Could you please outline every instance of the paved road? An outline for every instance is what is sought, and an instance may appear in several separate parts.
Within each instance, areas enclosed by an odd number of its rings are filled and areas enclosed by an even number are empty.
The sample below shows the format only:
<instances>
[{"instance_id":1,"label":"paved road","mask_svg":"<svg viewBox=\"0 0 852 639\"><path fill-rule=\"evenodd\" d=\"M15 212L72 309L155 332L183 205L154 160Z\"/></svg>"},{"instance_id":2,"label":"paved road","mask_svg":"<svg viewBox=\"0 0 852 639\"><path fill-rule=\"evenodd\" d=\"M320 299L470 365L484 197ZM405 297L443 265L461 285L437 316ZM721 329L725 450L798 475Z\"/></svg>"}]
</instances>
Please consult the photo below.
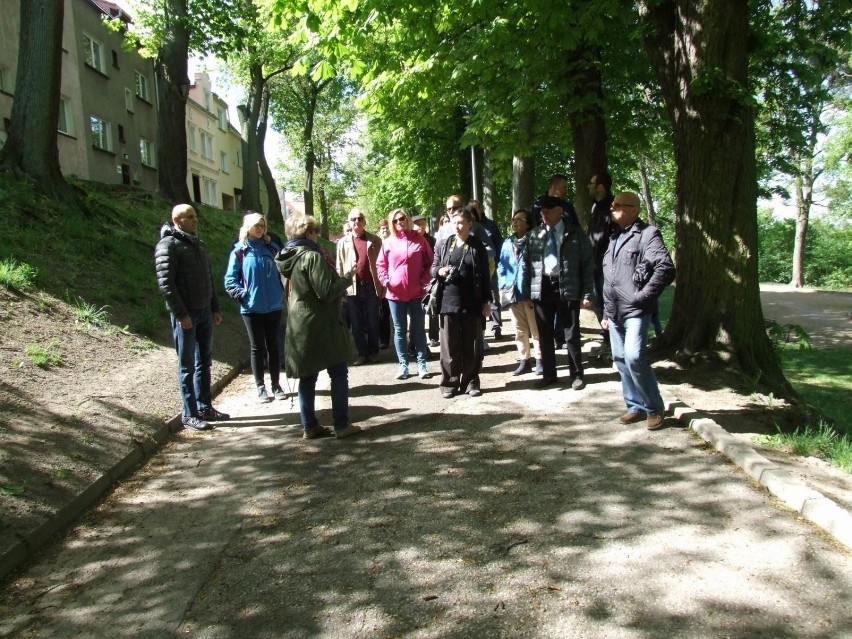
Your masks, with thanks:
<instances>
[{"instance_id":1,"label":"paved road","mask_svg":"<svg viewBox=\"0 0 852 639\"><path fill-rule=\"evenodd\" d=\"M296 408L286 401L255 405L246 375L230 386L219 403L237 418L210 434L183 433L1 594L0 635L11 637L257 638L352 637L740 637L852 638L852 556L774 501L674 419L665 430L649 433L641 425L619 426L615 420L622 411L617 375L605 368L589 370L587 390L532 390L533 377L512 378L513 348L504 341L487 355L483 397L441 400L434 379L394 382L392 362L351 370L353 418L367 429L358 439L302 442L298 437ZM321 419L329 420L328 393L321 394Z\"/></svg>"}]
</instances>

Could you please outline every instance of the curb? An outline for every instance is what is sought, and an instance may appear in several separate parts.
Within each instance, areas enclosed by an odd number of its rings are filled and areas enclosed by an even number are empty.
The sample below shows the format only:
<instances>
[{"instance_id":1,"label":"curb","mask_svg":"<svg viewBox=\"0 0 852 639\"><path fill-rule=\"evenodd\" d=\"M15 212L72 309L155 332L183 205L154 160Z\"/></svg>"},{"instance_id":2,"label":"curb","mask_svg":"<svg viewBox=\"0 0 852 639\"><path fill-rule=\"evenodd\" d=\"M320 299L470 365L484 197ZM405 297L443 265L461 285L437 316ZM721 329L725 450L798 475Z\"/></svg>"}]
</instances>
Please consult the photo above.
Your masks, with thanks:
<instances>
[{"instance_id":1,"label":"curb","mask_svg":"<svg viewBox=\"0 0 852 639\"><path fill-rule=\"evenodd\" d=\"M686 426L694 431L773 495L798 513L805 519L823 530L848 549L852 551L852 513L821 493L809 487L801 480L756 452L751 446L732 435L705 414L692 408L664 390L663 394L667 410Z\"/></svg>"},{"instance_id":2,"label":"curb","mask_svg":"<svg viewBox=\"0 0 852 639\"><path fill-rule=\"evenodd\" d=\"M122 458L95 480L66 505L55 513L46 521L23 536L7 550L0 555L0 581L4 580L17 568L31 557L57 534L65 530L106 493L118 481L124 478L155 453L181 425L181 415L178 414L163 424L147 439L138 443ZM247 363L242 361L236 366L232 367L211 385L213 398L244 369Z\"/></svg>"}]
</instances>

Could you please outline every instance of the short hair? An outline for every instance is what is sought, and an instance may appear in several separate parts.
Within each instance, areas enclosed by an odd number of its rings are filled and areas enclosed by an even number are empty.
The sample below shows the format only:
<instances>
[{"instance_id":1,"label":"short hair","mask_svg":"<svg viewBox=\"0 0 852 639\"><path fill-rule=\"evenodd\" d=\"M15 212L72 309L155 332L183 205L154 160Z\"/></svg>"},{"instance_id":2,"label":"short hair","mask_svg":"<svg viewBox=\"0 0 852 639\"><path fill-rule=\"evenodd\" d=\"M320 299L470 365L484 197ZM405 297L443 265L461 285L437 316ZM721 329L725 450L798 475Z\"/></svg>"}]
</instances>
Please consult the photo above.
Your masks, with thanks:
<instances>
[{"instance_id":1,"label":"short hair","mask_svg":"<svg viewBox=\"0 0 852 639\"><path fill-rule=\"evenodd\" d=\"M611 192L612 183L612 179L611 175L607 172L596 173L593 177L595 178L597 184L600 184L604 186L607 193Z\"/></svg>"},{"instance_id":2,"label":"short hair","mask_svg":"<svg viewBox=\"0 0 852 639\"><path fill-rule=\"evenodd\" d=\"M195 212L195 208L188 204L178 204L173 207L171 214L171 219L174 220L191 211Z\"/></svg>"},{"instance_id":3,"label":"short hair","mask_svg":"<svg viewBox=\"0 0 852 639\"><path fill-rule=\"evenodd\" d=\"M318 230L316 219L312 216L299 215L288 218L285 223L285 233L289 239L300 239L305 238L308 233Z\"/></svg>"},{"instance_id":4,"label":"short hair","mask_svg":"<svg viewBox=\"0 0 852 639\"><path fill-rule=\"evenodd\" d=\"M247 242L249 230L263 220L265 224L265 219L262 214L252 211L247 211L243 218L243 222L239 232L239 241L244 244Z\"/></svg>"},{"instance_id":5,"label":"short hair","mask_svg":"<svg viewBox=\"0 0 852 639\"><path fill-rule=\"evenodd\" d=\"M404 226L405 230L412 230L412 223L411 216L402 208L396 208L389 212L387 216L388 227L392 234L396 231L394 226L393 219L400 213L406 217L406 222Z\"/></svg>"},{"instance_id":6,"label":"short hair","mask_svg":"<svg viewBox=\"0 0 852 639\"><path fill-rule=\"evenodd\" d=\"M521 208L517 210L513 213L512 218L513 219L520 214L522 214L529 229L534 226L534 219L532 213L526 209Z\"/></svg>"},{"instance_id":7,"label":"short hair","mask_svg":"<svg viewBox=\"0 0 852 639\"><path fill-rule=\"evenodd\" d=\"M461 209L468 213L472 217L472 221L480 221L479 209L475 206L469 203Z\"/></svg>"},{"instance_id":8,"label":"short hair","mask_svg":"<svg viewBox=\"0 0 852 639\"><path fill-rule=\"evenodd\" d=\"M467 206L463 208L455 211L450 215L450 221L452 221L452 218L456 216L460 216L468 222L472 224L475 220L474 215L470 209L473 207Z\"/></svg>"},{"instance_id":9,"label":"short hair","mask_svg":"<svg viewBox=\"0 0 852 639\"><path fill-rule=\"evenodd\" d=\"M568 182L568 177L563 174L555 174L550 177L548 184L548 189L554 186L558 183L563 181Z\"/></svg>"}]
</instances>

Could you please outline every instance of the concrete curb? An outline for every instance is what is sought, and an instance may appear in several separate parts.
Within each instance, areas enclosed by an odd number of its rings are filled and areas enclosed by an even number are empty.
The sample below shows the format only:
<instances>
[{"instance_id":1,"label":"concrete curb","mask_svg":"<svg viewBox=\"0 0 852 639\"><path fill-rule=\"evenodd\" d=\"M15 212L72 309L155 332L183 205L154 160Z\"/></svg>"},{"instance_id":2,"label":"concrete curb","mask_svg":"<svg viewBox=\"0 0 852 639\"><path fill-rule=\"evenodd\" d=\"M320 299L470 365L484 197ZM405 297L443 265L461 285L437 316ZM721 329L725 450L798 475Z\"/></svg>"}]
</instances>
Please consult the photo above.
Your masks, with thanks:
<instances>
[{"instance_id":1,"label":"concrete curb","mask_svg":"<svg viewBox=\"0 0 852 639\"><path fill-rule=\"evenodd\" d=\"M669 393L663 392L667 410L686 426L693 430L772 494L807 520L825 531L848 549L852 551L852 514L832 500L821 493L807 486L804 482L756 452L752 447L732 435L706 415L692 408Z\"/></svg>"},{"instance_id":2,"label":"concrete curb","mask_svg":"<svg viewBox=\"0 0 852 639\"><path fill-rule=\"evenodd\" d=\"M115 483L128 475L157 451L181 425L181 415L179 414L163 424L145 441L135 442L135 446L123 457L50 518L18 540L12 547L0 554L0 582L28 559L58 533L64 531L81 515L104 495ZM232 367L211 386L214 397L243 370L247 363L241 362L236 366Z\"/></svg>"}]
</instances>

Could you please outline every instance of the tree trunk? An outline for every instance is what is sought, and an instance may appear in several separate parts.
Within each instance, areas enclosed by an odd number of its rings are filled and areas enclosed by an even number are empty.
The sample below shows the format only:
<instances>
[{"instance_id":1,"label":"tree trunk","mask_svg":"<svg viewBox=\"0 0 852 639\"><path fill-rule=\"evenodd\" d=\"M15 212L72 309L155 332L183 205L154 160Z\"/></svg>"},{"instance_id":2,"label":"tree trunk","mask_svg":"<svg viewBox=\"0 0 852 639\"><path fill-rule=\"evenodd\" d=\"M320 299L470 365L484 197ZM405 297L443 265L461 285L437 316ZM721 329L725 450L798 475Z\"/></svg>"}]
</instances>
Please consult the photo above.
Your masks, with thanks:
<instances>
[{"instance_id":1,"label":"tree trunk","mask_svg":"<svg viewBox=\"0 0 852 639\"><path fill-rule=\"evenodd\" d=\"M311 89L303 132L303 141L305 145L304 167L305 175L305 181L303 193L304 200L305 214L309 216L314 216L314 171L316 163L316 155L314 145L313 134L316 111L317 107L318 91L316 85L312 84ZM326 226L326 237L328 231Z\"/></svg>"},{"instance_id":2,"label":"tree trunk","mask_svg":"<svg viewBox=\"0 0 852 639\"><path fill-rule=\"evenodd\" d=\"M648 178L647 161L646 156L640 156L640 174L642 193L642 197L647 213L648 223L657 227L656 214L652 197Z\"/></svg>"},{"instance_id":3,"label":"tree trunk","mask_svg":"<svg viewBox=\"0 0 852 639\"><path fill-rule=\"evenodd\" d=\"M329 228L329 224L328 222L329 218L328 203L326 193L324 187L320 186L318 190L320 209L320 214L322 222L321 225L321 233L324 238L328 239Z\"/></svg>"},{"instance_id":4,"label":"tree trunk","mask_svg":"<svg viewBox=\"0 0 852 639\"><path fill-rule=\"evenodd\" d=\"M483 153L482 182L482 202L485 216L493 220L496 220L495 202L496 204L496 194L495 185L493 179L493 172L491 164L492 160L492 156L490 148L484 148Z\"/></svg>"},{"instance_id":5,"label":"tree trunk","mask_svg":"<svg viewBox=\"0 0 852 639\"><path fill-rule=\"evenodd\" d=\"M267 191L268 199L268 207L266 211L267 220L279 221L283 224L283 217L281 203L276 184L271 170L265 156L265 142L267 130L269 99L270 99L268 85L264 90L260 115L258 123L258 141L259 167L263 181Z\"/></svg>"},{"instance_id":6,"label":"tree trunk","mask_svg":"<svg viewBox=\"0 0 852 639\"><path fill-rule=\"evenodd\" d=\"M607 136L603 108L603 93L600 69L600 50L595 47L587 47L569 55L566 83L573 91L571 103L578 105L569 115L574 151L574 183L575 189L574 204L582 224L588 228L593 203L587 187L590 179L595 174L608 171L606 147Z\"/></svg>"},{"instance_id":7,"label":"tree trunk","mask_svg":"<svg viewBox=\"0 0 852 639\"><path fill-rule=\"evenodd\" d=\"M186 106L190 85L188 74L189 28L189 19L186 0L165 0L164 9L166 27L164 40L155 63L155 70L158 104L158 124L157 137L158 159L158 182L161 195L173 203L192 203L187 183L187 157Z\"/></svg>"},{"instance_id":8,"label":"tree trunk","mask_svg":"<svg viewBox=\"0 0 852 639\"><path fill-rule=\"evenodd\" d=\"M263 103L266 81L264 77L262 64L255 62L249 65L250 84L246 104L238 107L243 140L242 144L244 160L243 167L243 189L241 195L240 207L243 211L250 210L259 211L261 207L260 194L260 179L259 170L261 150L261 144L258 137L259 123Z\"/></svg>"},{"instance_id":9,"label":"tree trunk","mask_svg":"<svg viewBox=\"0 0 852 639\"><path fill-rule=\"evenodd\" d=\"M57 132L60 99L63 17L64 13L63 0L21 0L20 5L20 22L19 53L15 94L11 116L11 125L6 143L0 153L0 166L20 178L30 178L40 192L58 199L70 198L71 193L62 176L58 157Z\"/></svg>"},{"instance_id":10,"label":"tree trunk","mask_svg":"<svg viewBox=\"0 0 852 639\"><path fill-rule=\"evenodd\" d=\"M816 132L814 128L809 147L811 151L807 157L798 156L797 161L798 175L795 176L795 192L797 213L794 246L792 264L792 274L791 285L797 288L801 288L805 286L804 273L804 258L810 211L813 200L813 184L816 177L813 168L813 159L816 142Z\"/></svg>"},{"instance_id":11,"label":"tree trunk","mask_svg":"<svg viewBox=\"0 0 852 639\"><path fill-rule=\"evenodd\" d=\"M754 123L748 75L748 5L738 0L665 0L661 1L641 0L637 4L647 27L645 45L658 75L673 128L677 170L675 254L678 268L672 317L661 340L661 347L676 347L686 355L708 350L724 358L735 358L744 373L765 388L784 396L795 396L780 367L765 330L757 274L757 192ZM720 161L720 150L724 150L724 161Z\"/></svg>"},{"instance_id":12,"label":"tree trunk","mask_svg":"<svg viewBox=\"0 0 852 639\"><path fill-rule=\"evenodd\" d=\"M532 139L535 115L521 120L518 127L526 134L527 146L520 154L516 154L513 158L512 189L512 209L510 217L519 209L530 210L535 197L535 159L528 146Z\"/></svg>"},{"instance_id":13,"label":"tree trunk","mask_svg":"<svg viewBox=\"0 0 852 639\"><path fill-rule=\"evenodd\" d=\"M456 107L453 114L453 119L455 138L455 145L458 150L457 154L458 186L458 193L465 202L470 199L472 180L470 148L461 149L461 140L466 130L466 122L464 112L461 107Z\"/></svg>"}]
</instances>

